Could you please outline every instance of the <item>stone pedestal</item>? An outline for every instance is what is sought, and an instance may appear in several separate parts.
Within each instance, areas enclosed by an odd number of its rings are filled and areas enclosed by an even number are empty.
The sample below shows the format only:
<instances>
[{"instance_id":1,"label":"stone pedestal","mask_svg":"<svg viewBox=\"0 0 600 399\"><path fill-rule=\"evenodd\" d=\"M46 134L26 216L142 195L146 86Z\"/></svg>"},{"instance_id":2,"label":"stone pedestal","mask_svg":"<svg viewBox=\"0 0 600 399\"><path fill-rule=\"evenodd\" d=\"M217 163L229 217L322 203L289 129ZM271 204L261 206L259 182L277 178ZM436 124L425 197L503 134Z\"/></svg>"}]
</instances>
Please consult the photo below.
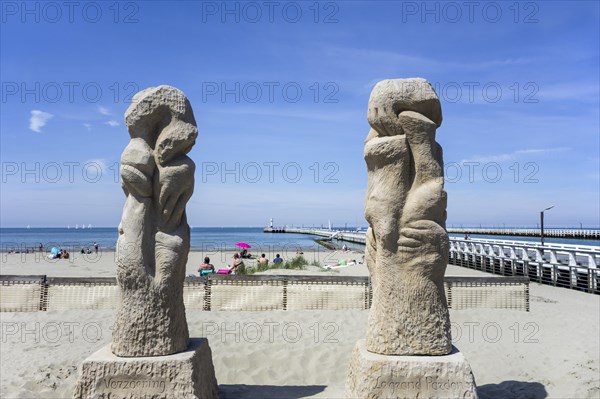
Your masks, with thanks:
<instances>
[{"instance_id":1,"label":"stone pedestal","mask_svg":"<svg viewBox=\"0 0 600 399\"><path fill-rule=\"evenodd\" d=\"M187 350L173 355L152 357L117 357L110 350L109 344L90 356L83 362L81 374L77 383L74 395L75 399L98 399L105 398L115 399L119 398L126 399L140 398L147 399L172 399L187 398L214 399L218 398L218 388L212 361L212 354L206 338L191 339Z\"/></svg>"},{"instance_id":2,"label":"stone pedestal","mask_svg":"<svg viewBox=\"0 0 600 399\"><path fill-rule=\"evenodd\" d=\"M359 340L355 346L351 356L348 378L346 384L346 398L403 398L454 399L458 398L467 399L476 399L477 395L475 381L470 367L464 356L454 346L451 354L443 356L389 356L372 353L366 350L365 340Z\"/></svg>"}]
</instances>

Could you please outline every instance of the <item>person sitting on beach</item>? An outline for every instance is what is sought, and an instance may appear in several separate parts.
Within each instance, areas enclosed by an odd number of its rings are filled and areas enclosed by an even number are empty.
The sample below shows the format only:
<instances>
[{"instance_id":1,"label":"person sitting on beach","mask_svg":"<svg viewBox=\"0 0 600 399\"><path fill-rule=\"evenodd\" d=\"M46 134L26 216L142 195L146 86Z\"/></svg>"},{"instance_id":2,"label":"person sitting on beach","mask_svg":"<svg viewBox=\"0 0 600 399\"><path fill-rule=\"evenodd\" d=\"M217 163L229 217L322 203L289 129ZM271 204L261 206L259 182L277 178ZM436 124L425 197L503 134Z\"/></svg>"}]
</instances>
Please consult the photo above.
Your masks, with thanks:
<instances>
[{"instance_id":1,"label":"person sitting on beach","mask_svg":"<svg viewBox=\"0 0 600 399\"><path fill-rule=\"evenodd\" d=\"M236 269L241 265L243 264L243 262L240 257L240 255L236 253L233 257L233 263L230 269L233 275L234 274L235 274Z\"/></svg>"},{"instance_id":2,"label":"person sitting on beach","mask_svg":"<svg viewBox=\"0 0 600 399\"><path fill-rule=\"evenodd\" d=\"M202 276L202 271L206 271L209 270L213 272L215 272L215 269L213 265L211 264L210 263L210 259L209 257L205 257L204 259L204 263L199 266L198 273L200 273Z\"/></svg>"},{"instance_id":3,"label":"person sitting on beach","mask_svg":"<svg viewBox=\"0 0 600 399\"><path fill-rule=\"evenodd\" d=\"M259 259L258 262L259 264L264 266L268 266L269 261L266 257L264 253L263 253Z\"/></svg>"},{"instance_id":4,"label":"person sitting on beach","mask_svg":"<svg viewBox=\"0 0 600 399\"><path fill-rule=\"evenodd\" d=\"M249 255L247 249L243 249L240 253L240 257L243 258L251 258L251 255Z\"/></svg>"},{"instance_id":5,"label":"person sitting on beach","mask_svg":"<svg viewBox=\"0 0 600 399\"><path fill-rule=\"evenodd\" d=\"M62 252L62 259L69 259L70 255L69 252L67 252L66 250Z\"/></svg>"},{"instance_id":6,"label":"person sitting on beach","mask_svg":"<svg viewBox=\"0 0 600 399\"><path fill-rule=\"evenodd\" d=\"M273 263L277 264L283 262L283 260L280 256L280 254L276 254L276 256L273 260Z\"/></svg>"}]
</instances>

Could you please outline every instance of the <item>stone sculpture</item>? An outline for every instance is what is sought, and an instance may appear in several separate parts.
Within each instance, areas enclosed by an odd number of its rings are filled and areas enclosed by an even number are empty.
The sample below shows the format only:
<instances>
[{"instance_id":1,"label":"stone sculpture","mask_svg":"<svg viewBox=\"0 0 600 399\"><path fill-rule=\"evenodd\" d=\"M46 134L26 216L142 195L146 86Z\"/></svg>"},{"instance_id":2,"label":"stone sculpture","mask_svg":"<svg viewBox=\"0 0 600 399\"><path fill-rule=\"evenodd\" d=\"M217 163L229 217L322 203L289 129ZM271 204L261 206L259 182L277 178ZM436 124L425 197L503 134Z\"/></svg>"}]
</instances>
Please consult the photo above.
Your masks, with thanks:
<instances>
[{"instance_id":1,"label":"stone sculpture","mask_svg":"<svg viewBox=\"0 0 600 399\"><path fill-rule=\"evenodd\" d=\"M432 86L423 78L383 80L373 88L368 107L368 119L371 129L365 141L364 154L368 172L368 181L365 205L365 216L370 226L366 234L366 251L365 258L371 277L373 298L369 316L366 340L358 340L351 356L346 391L347 398L425 397L430 398L477 398L476 388L470 367L460 352L452 346L449 315L444 289L444 276L448 258L449 242L445 227L447 198L443 186L443 160L441 147L435 140L436 129L441 125L442 115L440 102Z\"/></svg>"},{"instance_id":2,"label":"stone sculpture","mask_svg":"<svg viewBox=\"0 0 600 399\"><path fill-rule=\"evenodd\" d=\"M135 95L125 117L131 139L121 157L122 186L126 196L117 245L117 279L122 299L113 328L113 342L85 359L74 394L75 399L108 398L142 398L155 399L198 398L214 399L219 396L209 344L205 338L190 340L183 301L183 287L190 242L190 231L186 218L186 205L194 190L194 162L186 155L194 145L198 132L190 103L182 92L171 86L160 86L144 90Z\"/></svg>"},{"instance_id":3,"label":"stone sculpture","mask_svg":"<svg viewBox=\"0 0 600 399\"><path fill-rule=\"evenodd\" d=\"M112 352L118 356L160 356L180 352L188 346L189 336L183 300L183 284L190 242L190 233L186 218L185 207L194 190L194 163L186 154L191 150L197 136L197 128L190 103L182 92L170 86L161 86L140 91L135 97L125 116L131 140L121 156L121 173L123 189L127 197L120 225L117 246L117 278L122 294L122 304L118 310L113 332Z\"/></svg>"},{"instance_id":4,"label":"stone sculpture","mask_svg":"<svg viewBox=\"0 0 600 399\"><path fill-rule=\"evenodd\" d=\"M450 322L444 290L443 279L448 258L449 242L445 228L446 212L446 194L443 188L443 166L441 146L435 141L436 128L440 126L442 119L440 102L432 87L423 78L380 81L373 90L369 102L368 120L372 128L365 142L365 158L368 170L368 185L365 206L365 216L370 225L367 233L366 260L372 277L373 301L369 319L366 342L368 351L388 355L445 355L451 352Z\"/></svg>"}]
</instances>

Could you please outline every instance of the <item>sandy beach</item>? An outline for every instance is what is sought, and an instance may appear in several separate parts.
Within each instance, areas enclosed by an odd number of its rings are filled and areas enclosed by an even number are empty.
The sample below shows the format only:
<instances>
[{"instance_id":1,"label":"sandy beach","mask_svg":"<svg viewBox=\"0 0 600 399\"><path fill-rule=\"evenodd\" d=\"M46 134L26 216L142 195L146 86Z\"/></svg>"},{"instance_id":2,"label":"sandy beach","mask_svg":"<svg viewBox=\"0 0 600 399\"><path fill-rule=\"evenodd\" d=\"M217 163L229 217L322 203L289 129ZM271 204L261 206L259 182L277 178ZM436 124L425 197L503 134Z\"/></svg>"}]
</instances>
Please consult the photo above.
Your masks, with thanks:
<instances>
[{"instance_id":1,"label":"sandy beach","mask_svg":"<svg viewBox=\"0 0 600 399\"><path fill-rule=\"evenodd\" d=\"M600 324L600 297L589 294L531 283L531 312L487 309L451 310L453 342L465 355L473 368L480 398L598 398L600 394L600 346L598 335ZM187 312L191 336L208 338L213 352L213 359L222 398L343 398L348 359L353 345L365 335L368 311L308 311L238 312ZM86 357L110 342L114 311L99 310L0 314L2 329L0 352L1 370L1 396L8 398L67 398L71 396L81 363ZM114 254L108 252L94 263L76 255L73 259L51 262L21 262L20 255L9 255L2 261L2 274L45 274L55 276L114 276ZM313 267L308 270L271 270L267 273L358 275L369 275L365 265L357 265L326 272ZM192 275L203 257L208 254L216 267L225 266L234 252L211 254L195 252L190 254L187 270ZM307 260L325 262L338 258L361 258L363 254L325 251L304 254ZM446 276L472 275L491 276L480 272L448 265Z\"/></svg>"},{"instance_id":2,"label":"sandy beach","mask_svg":"<svg viewBox=\"0 0 600 399\"><path fill-rule=\"evenodd\" d=\"M0 265L0 274L7 275L45 275L55 277L110 277L116 275L115 251L104 251L90 254L71 253L70 259L48 259L45 253L23 253L15 254L1 253L2 259ZM363 263L363 253L356 251L329 250L324 248L322 250L304 251L302 255L308 263L317 262L323 267L328 265L337 266L340 260L347 261L354 260L358 263ZM203 263L204 257L208 257L216 269L224 269L231 265L235 251L190 251L186 268L186 275L198 275L198 266ZM366 268L349 267L336 269L330 272L324 271L317 267L309 267L305 270L292 270L293 274L301 274L317 272L334 275L368 275ZM265 253L266 257L271 260L279 253L286 262L297 256L296 250L289 250L283 249L279 252ZM250 252L254 255L252 259L243 259L246 267L251 268L255 267L260 253Z\"/></svg>"}]
</instances>

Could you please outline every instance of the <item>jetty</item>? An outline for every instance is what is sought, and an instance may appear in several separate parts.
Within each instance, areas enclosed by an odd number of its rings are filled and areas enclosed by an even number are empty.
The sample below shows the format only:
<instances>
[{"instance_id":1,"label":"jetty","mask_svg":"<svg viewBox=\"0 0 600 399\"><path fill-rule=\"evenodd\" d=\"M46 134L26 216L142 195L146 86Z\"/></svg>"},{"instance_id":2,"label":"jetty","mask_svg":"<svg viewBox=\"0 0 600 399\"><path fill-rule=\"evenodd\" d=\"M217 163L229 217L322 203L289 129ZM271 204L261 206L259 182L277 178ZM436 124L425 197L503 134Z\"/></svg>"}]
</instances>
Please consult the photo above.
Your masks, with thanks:
<instances>
[{"instance_id":1,"label":"jetty","mask_svg":"<svg viewBox=\"0 0 600 399\"><path fill-rule=\"evenodd\" d=\"M337 240L355 243L364 244L366 243L365 231L330 230L328 229L302 228L284 227L266 227L262 230L266 233L282 233L305 234L313 235L323 237L327 240L337 239Z\"/></svg>"},{"instance_id":2,"label":"jetty","mask_svg":"<svg viewBox=\"0 0 600 399\"><path fill-rule=\"evenodd\" d=\"M448 233L455 234L480 235L520 236L535 237L541 237L541 229L537 228L462 228L452 228L447 228ZM553 229L543 229L544 237L563 238L585 239L596 240L600 239L600 229L578 229L574 228L566 229L551 228Z\"/></svg>"}]
</instances>

